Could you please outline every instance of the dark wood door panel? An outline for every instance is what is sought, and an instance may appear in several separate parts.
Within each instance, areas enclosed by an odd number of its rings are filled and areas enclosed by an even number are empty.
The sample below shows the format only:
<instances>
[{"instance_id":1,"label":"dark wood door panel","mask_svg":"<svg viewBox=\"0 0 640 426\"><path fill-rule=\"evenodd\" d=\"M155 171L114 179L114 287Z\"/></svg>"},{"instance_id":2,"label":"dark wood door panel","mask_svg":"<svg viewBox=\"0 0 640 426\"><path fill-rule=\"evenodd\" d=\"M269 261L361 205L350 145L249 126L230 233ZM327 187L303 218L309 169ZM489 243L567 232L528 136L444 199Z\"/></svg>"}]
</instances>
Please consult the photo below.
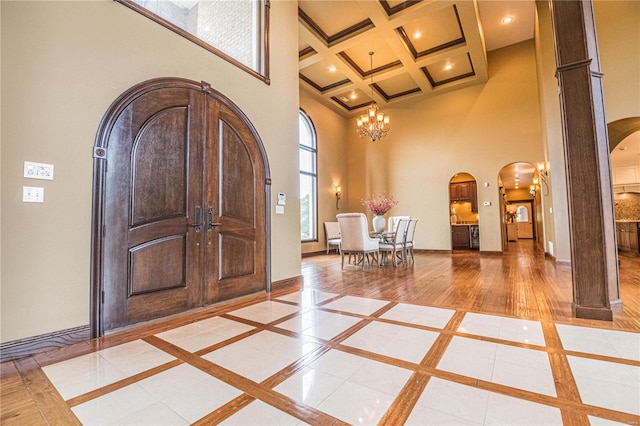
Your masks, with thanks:
<instances>
[{"instance_id":1,"label":"dark wood door panel","mask_svg":"<svg viewBox=\"0 0 640 426\"><path fill-rule=\"evenodd\" d=\"M186 235L172 235L148 242L142 245L131 248L129 258L129 296L137 295L174 288L186 288L186 262L187 256Z\"/></svg>"},{"instance_id":2,"label":"dark wood door panel","mask_svg":"<svg viewBox=\"0 0 640 426\"><path fill-rule=\"evenodd\" d=\"M268 171L265 154L257 134L245 116L227 99L204 84L200 85L180 79L160 79L141 84L119 98L107 113L99 131L100 142L93 151L99 156L104 146L106 163L96 162L94 188L100 194L97 223L94 216L94 258L102 263L91 271L99 271L100 292L92 291L92 319L97 295L102 304L99 331L107 330L183 311L203 305L263 290L268 287L266 187Z\"/></svg>"},{"instance_id":3,"label":"dark wood door panel","mask_svg":"<svg viewBox=\"0 0 640 426\"><path fill-rule=\"evenodd\" d=\"M150 117L135 138L131 156L132 164L132 200L131 225L136 226L144 223L169 217L185 217L187 212L186 195L189 162L187 157L189 148L189 122L188 107L181 106L162 110Z\"/></svg>"},{"instance_id":4,"label":"dark wood door panel","mask_svg":"<svg viewBox=\"0 0 640 426\"><path fill-rule=\"evenodd\" d=\"M141 95L126 106L116 122L108 153L107 194L107 212L105 223L105 249L114 256L107 259L104 285L105 297L110 303L103 308L110 318L110 328L127 325L135 322L182 311L191 307L200 306L202 297L201 274L201 233L189 232L196 206L202 202L202 160L201 137L198 132L202 125L202 95L193 97L191 91L171 89L167 94L154 91Z\"/></svg>"}]
</instances>

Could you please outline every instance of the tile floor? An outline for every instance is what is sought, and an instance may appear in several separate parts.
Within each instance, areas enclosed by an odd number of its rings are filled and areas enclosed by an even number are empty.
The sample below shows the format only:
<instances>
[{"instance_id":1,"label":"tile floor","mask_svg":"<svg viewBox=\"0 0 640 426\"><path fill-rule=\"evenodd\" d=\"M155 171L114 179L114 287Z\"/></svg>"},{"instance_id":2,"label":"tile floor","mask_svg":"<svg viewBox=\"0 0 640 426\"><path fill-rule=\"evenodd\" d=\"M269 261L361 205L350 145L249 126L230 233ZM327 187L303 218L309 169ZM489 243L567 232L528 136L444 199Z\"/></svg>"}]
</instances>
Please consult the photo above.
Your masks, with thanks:
<instances>
[{"instance_id":1,"label":"tile floor","mask_svg":"<svg viewBox=\"0 0 640 426\"><path fill-rule=\"evenodd\" d=\"M542 322L305 290L253 305L144 338L44 367L43 371L80 421L85 425L128 424L189 424L211 420L230 425L343 423L372 425L384 421L415 425L438 424L480 425L485 424L560 424L575 415L593 424L629 424L640 419L640 334ZM555 361L558 356L568 364L570 385L578 389L578 401L556 385L561 374ZM561 347L548 346L554 339L549 330L561 341Z\"/></svg>"}]
</instances>

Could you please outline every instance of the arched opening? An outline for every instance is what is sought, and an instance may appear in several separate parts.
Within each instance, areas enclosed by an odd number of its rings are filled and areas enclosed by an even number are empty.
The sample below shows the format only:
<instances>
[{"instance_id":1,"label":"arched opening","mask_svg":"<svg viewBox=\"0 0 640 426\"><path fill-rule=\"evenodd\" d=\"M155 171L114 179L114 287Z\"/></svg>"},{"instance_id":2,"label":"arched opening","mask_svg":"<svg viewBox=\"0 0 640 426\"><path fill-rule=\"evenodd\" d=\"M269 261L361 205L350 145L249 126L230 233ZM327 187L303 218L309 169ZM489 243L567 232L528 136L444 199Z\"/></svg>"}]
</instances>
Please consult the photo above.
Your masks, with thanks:
<instances>
[{"instance_id":1,"label":"arched opening","mask_svg":"<svg viewBox=\"0 0 640 426\"><path fill-rule=\"evenodd\" d=\"M109 108L100 126L94 149L94 203L93 210L91 328L93 337L100 337L104 332L260 291L270 291L269 212L270 176L266 152L253 125L237 106L207 84L176 78L162 78L140 83L122 94Z\"/></svg>"},{"instance_id":2,"label":"arched opening","mask_svg":"<svg viewBox=\"0 0 640 426\"><path fill-rule=\"evenodd\" d=\"M542 232L541 187L537 167L533 164L525 162L515 162L505 166L500 170L498 178L498 185L500 193L500 210L501 214L503 251L508 250L509 244L513 244L523 240L533 240L535 245L540 245L544 240Z\"/></svg>"},{"instance_id":3,"label":"arched opening","mask_svg":"<svg viewBox=\"0 0 640 426\"><path fill-rule=\"evenodd\" d=\"M453 250L480 250L479 216L478 213L477 184L475 178L469 173L461 172L455 174L450 180L449 185L450 205L451 246Z\"/></svg>"},{"instance_id":4,"label":"arched opening","mask_svg":"<svg viewBox=\"0 0 640 426\"><path fill-rule=\"evenodd\" d=\"M608 125L614 205L614 213L616 224L616 234L618 253L623 254L628 254L636 256L640 254L640 121L640 117L632 117L615 121Z\"/></svg>"}]
</instances>

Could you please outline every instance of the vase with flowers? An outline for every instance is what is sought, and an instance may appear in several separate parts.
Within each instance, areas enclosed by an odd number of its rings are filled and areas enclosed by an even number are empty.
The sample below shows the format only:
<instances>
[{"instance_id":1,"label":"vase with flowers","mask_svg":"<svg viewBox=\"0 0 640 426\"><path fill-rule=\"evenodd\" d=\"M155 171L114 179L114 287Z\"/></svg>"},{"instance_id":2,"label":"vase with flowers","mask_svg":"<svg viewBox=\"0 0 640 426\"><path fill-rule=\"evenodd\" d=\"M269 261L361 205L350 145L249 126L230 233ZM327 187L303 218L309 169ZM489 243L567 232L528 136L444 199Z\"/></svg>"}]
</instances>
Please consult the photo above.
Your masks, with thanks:
<instances>
[{"instance_id":1,"label":"vase with flowers","mask_svg":"<svg viewBox=\"0 0 640 426\"><path fill-rule=\"evenodd\" d=\"M386 194L381 194L379 195L371 195L367 198L361 199L361 204L375 216L372 221L372 225L375 232L383 232L385 227L385 222L384 216L390 209L398 204L398 202L393 196Z\"/></svg>"}]
</instances>

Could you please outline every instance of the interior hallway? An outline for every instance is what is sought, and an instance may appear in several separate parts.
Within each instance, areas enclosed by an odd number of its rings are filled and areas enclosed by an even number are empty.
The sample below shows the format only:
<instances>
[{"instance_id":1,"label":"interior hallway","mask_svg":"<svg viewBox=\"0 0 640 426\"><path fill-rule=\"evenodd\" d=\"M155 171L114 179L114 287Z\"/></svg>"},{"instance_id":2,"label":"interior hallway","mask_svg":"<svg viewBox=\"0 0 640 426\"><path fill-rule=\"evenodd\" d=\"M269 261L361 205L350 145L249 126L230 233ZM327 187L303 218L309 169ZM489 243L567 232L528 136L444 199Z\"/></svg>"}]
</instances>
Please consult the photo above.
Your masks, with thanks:
<instances>
[{"instance_id":1,"label":"interior hallway","mask_svg":"<svg viewBox=\"0 0 640 426\"><path fill-rule=\"evenodd\" d=\"M640 412L640 258L621 257L620 270L624 313L615 315L613 323L571 318L571 268L553 262L534 250L532 241L512 245L504 255L417 253L415 265L377 268L341 267L338 254L303 258L304 292L296 287L284 288L144 325L81 344L2 364L2 424L420 424L617 424L637 424Z\"/></svg>"}]
</instances>

